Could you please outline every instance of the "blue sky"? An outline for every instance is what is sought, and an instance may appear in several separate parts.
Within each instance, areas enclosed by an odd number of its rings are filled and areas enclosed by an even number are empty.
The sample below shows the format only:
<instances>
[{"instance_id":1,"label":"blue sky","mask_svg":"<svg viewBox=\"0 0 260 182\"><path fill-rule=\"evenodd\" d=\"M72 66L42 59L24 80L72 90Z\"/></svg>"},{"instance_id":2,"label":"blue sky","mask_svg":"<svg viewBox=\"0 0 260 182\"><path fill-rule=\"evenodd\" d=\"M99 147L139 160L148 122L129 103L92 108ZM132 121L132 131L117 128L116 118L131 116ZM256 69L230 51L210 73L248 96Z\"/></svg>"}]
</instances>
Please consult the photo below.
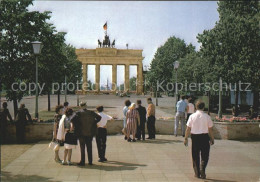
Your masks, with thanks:
<instances>
[{"instance_id":1,"label":"blue sky","mask_svg":"<svg viewBox=\"0 0 260 182\"><path fill-rule=\"evenodd\" d=\"M30 12L36 10L42 12L47 10L52 12L52 17L50 20L56 27L58 31L63 31L67 32L66 38L66 42L71 44L77 48L97 48L97 39L104 39L103 23L108 22L108 33L111 39L116 39L116 48L125 49L128 42L130 49L143 49L143 53L144 59L142 64L149 65L158 47L164 44L169 37L174 35L185 40L186 43L193 43L198 51L200 45L197 42L196 36L204 30L214 28L215 22L219 20L217 9L217 1L211 1L207 2L193 1L189 2L173 1L158 2L154 1L149 2L133 1L105 1L101 2L95 1L35 1L33 6L29 7ZM107 79L111 82L112 74L108 66L101 75L101 83L106 83ZM89 78L94 82L94 67L89 68ZM132 67L130 77L136 75L136 71ZM123 76L119 76L119 82L123 83Z\"/></svg>"}]
</instances>

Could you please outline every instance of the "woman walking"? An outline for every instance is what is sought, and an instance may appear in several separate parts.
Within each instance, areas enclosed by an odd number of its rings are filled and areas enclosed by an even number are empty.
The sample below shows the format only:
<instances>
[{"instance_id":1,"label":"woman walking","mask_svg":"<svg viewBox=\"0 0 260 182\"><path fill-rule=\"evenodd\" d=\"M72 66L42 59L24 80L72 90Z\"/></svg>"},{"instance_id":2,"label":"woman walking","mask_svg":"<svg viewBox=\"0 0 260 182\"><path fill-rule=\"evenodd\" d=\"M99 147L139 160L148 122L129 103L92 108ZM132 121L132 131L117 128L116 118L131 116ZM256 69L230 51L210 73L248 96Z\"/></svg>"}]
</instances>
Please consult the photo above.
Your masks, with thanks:
<instances>
[{"instance_id":1,"label":"woman walking","mask_svg":"<svg viewBox=\"0 0 260 182\"><path fill-rule=\"evenodd\" d=\"M54 116L54 122L53 137L53 141L57 142L60 146L61 141L57 139L57 135L59 126L59 123L62 117L63 110L63 106L61 105L57 105L55 109L56 114ZM59 150L55 150L55 156L54 160L57 162L61 162L60 158L59 157Z\"/></svg>"},{"instance_id":2,"label":"woman walking","mask_svg":"<svg viewBox=\"0 0 260 182\"><path fill-rule=\"evenodd\" d=\"M127 140L126 125L127 127L126 117L127 111L128 113L128 108L131 104L131 101L130 100L126 100L125 103L125 107L123 109L124 118L123 121L123 125L124 129L123 127L123 132L125 136L125 140Z\"/></svg>"},{"instance_id":3,"label":"woman walking","mask_svg":"<svg viewBox=\"0 0 260 182\"><path fill-rule=\"evenodd\" d=\"M71 108L67 108L66 112L65 110L65 115L63 115L60 121L59 126L57 137L58 140L60 140L64 141L64 148L65 146L64 154L64 158L62 162L62 165L64 165L67 163L68 165L72 165L71 161L72 151L73 147L75 150L77 143L77 139L74 133L74 126L72 122L71 123L71 119L73 115L73 111ZM68 162L66 162L67 156L68 158Z\"/></svg>"},{"instance_id":4,"label":"woman walking","mask_svg":"<svg viewBox=\"0 0 260 182\"><path fill-rule=\"evenodd\" d=\"M133 142L136 142L135 137L137 126L137 121L139 126L140 124L140 117L138 112L136 108L136 105L133 103L132 103L126 115L127 127L126 125L127 129L127 136L128 142L131 142L130 135L131 133L133 137Z\"/></svg>"}]
</instances>

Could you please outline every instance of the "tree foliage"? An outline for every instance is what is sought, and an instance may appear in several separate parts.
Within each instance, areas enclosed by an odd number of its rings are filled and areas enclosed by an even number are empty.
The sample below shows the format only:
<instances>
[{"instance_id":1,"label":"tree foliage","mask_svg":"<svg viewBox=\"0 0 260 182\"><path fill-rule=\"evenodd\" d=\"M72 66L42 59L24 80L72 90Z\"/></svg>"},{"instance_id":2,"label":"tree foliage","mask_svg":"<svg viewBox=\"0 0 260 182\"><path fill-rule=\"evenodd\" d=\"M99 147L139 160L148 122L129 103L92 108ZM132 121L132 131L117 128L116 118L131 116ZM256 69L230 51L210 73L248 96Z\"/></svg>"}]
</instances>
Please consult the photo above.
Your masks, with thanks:
<instances>
[{"instance_id":1,"label":"tree foliage","mask_svg":"<svg viewBox=\"0 0 260 182\"><path fill-rule=\"evenodd\" d=\"M258 102L258 98L260 85L259 81L260 75L260 33L259 29L260 13L260 8L259 1L254 0L252 1L222 1L218 2L218 10L220 18L213 29L204 31L203 33L198 35L198 41L202 44L200 52L209 63L208 73L215 73L212 76L216 82L219 77L222 77L225 82L232 83L238 83L239 81L252 84L252 88L255 93L255 101ZM238 95L236 98L236 104L237 106Z\"/></svg>"},{"instance_id":2,"label":"tree foliage","mask_svg":"<svg viewBox=\"0 0 260 182\"><path fill-rule=\"evenodd\" d=\"M147 74L147 79L151 84L155 84L158 82L156 81L163 82L162 86L163 85L164 87L166 83L172 81L173 79L173 66L174 62L179 60L179 59L184 57L188 54L194 52L195 52L195 47L190 44L188 45L181 39L174 36L172 36L166 41L164 45L158 48L152 61L150 70Z\"/></svg>"},{"instance_id":3,"label":"tree foliage","mask_svg":"<svg viewBox=\"0 0 260 182\"><path fill-rule=\"evenodd\" d=\"M51 87L51 82L61 82L65 73L64 64L68 65L67 75L69 79L74 81L76 80L75 75L81 76L81 66L79 62L76 58L75 49L70 45L65 45L65 33L58 33L54 25L47 22L51 16L51 12L48 11L41 13L37 11L29 12L27 8L28 6L33 4L32 0L11 0L13 1L3 0L0 3L0 72L1 70L0 79L0 84L4 86L7 94L6 96L9 101L14 101L14 110L16 113L17 107L17 101L21 100L26 93L19 90L15 92L12 87L12 84L16 82L25 82L23 83L35 82L35 57L33 54L32 46L31 42L36 41L41 41L43 44L42 52L39 56L39 83L46 83L44 92L49 92Z\"/></svg>"}]
</instances>

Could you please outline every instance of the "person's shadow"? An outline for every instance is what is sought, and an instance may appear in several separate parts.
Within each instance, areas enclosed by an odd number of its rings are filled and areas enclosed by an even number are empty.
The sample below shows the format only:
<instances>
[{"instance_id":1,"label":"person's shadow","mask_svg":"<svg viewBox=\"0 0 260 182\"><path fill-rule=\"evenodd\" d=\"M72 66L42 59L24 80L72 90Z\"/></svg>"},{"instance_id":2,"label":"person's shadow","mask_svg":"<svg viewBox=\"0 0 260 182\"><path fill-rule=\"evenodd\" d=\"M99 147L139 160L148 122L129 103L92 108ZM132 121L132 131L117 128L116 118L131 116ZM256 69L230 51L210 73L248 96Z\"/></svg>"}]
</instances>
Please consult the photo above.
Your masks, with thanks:
<instances>
[{"instance_id":1,"label":"person's shadow","mask_svg":"<svg viewBox=\"0 0 260 182\"><path fill-rule=\"evenodd\" d=\"M36 181L34 182L38 181L53 182L61 182L60 180L56 180L54 181L52 178L39 176L37 175L21 175L23 174L14 175L9 172L1 171L1 175L0 180L1 181L5 182L4 181L8 182L13 181Z\"/></svg>"},{"instance_id":2,"label":"person's shadow","mask_svg":"<svg viewBox=\"0 0 260 182\"><path fill-rule=\"evenodd\" d=\"M204 179L204 182L237 182L235 181L231 180L233 181L229 180L220 180L208 178L209 179Z\"/></svg>"},{"instance_id":3,"label":"person's shadow","mask_svg":"<svg viewBox=\"0 0 260 182\"><path fill-rule=\"evenodd\" d=\"M179 143L183 143L183 141L179 140L175 140L161 139L150 139L152 140L148 140L140 141L140 143L145 143L160 144L168 144L166 143L170 144Z\"/></svg>"},{"instance_id":4,"label":"person's shadow","mask_svg":"<svg viewBox=\"0 0 260 182\"><path fill-rule=\"evenodd\" d=\"M142 166L143 167L147 166L148 165L140 164L130 163L115 161L107 161L101 164L106 164L104 165L97 165L95 164L91 165L79 166L77 167L88 169L97 169L107 171L111 171L128 170L135 170L137 168Z\"/></svg>"}]
</instances>

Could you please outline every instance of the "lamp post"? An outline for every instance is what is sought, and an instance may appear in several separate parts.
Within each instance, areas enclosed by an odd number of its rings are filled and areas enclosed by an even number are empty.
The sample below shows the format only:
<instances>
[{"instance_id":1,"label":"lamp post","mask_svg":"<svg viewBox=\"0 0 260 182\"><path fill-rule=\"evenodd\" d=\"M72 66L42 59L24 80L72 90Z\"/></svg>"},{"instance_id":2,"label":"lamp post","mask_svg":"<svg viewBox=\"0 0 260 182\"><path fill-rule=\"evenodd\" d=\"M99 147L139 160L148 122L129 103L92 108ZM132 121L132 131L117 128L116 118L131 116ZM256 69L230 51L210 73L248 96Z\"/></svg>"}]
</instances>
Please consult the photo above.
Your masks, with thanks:
<instances>
[{"instance_id":1,"label":"lamp post","mask_svg":"<svg viewBox=\"0 0 260 182\"><path fill-rule=\"evenodd\" d=\"M76 91L77 97L77 106L79 106L79 92L78 83L77 85L77 93ZM78 75L74 76L77 78L77 82L79 77Z\"/></svg>"},{"instance_id":2,"label":"lamp post","mask_svg":"<svg viewBox=\"0 0 260 182\"><path fill-rule=\"evenodd\" d=\"M39 117L38 110L38 56L41 52L41 50L43 46L41 42L37 41L33 42L32 41L33 51L36 56L36 94L35 99L36 97L35 102L35 118L39 119L37 118Z\"/></svg>"},{"instance_id":3,"label":"lamp post","mask_svg":"<svg viewBox=\"0 0 260 182\"><path fill-rule=\"evenodd\" d=\"M221 118L222 118L222 79L220 76L219 83L219 106L218 117Z\"/></svg>"},{"instance_id":4,"label":"lamp post","mask_svg":"<svg viewBox=\"0 0 260 182\"><path fill-rule=\"evenodd\" d=\"M175 105L175 112L177 112L177 107L176 107L178 100L178 91L177 76L177 71L179 66L179 62L177 61L175 61L174 64L174 69L176 72L176 76L175 74L176 78L175 91L176 102Z\"/></svg>"},{"instance_id":5,"label":"lamp post","mask_svg":"<svg viewBox=\"0 0 260 182\"><path fill-rule=\"evenodd\" d=\"M67 80L66 71L67 67L68 66L64 65L65 71L65 102L67 102Z\"/></svg>"}]
</instances>

